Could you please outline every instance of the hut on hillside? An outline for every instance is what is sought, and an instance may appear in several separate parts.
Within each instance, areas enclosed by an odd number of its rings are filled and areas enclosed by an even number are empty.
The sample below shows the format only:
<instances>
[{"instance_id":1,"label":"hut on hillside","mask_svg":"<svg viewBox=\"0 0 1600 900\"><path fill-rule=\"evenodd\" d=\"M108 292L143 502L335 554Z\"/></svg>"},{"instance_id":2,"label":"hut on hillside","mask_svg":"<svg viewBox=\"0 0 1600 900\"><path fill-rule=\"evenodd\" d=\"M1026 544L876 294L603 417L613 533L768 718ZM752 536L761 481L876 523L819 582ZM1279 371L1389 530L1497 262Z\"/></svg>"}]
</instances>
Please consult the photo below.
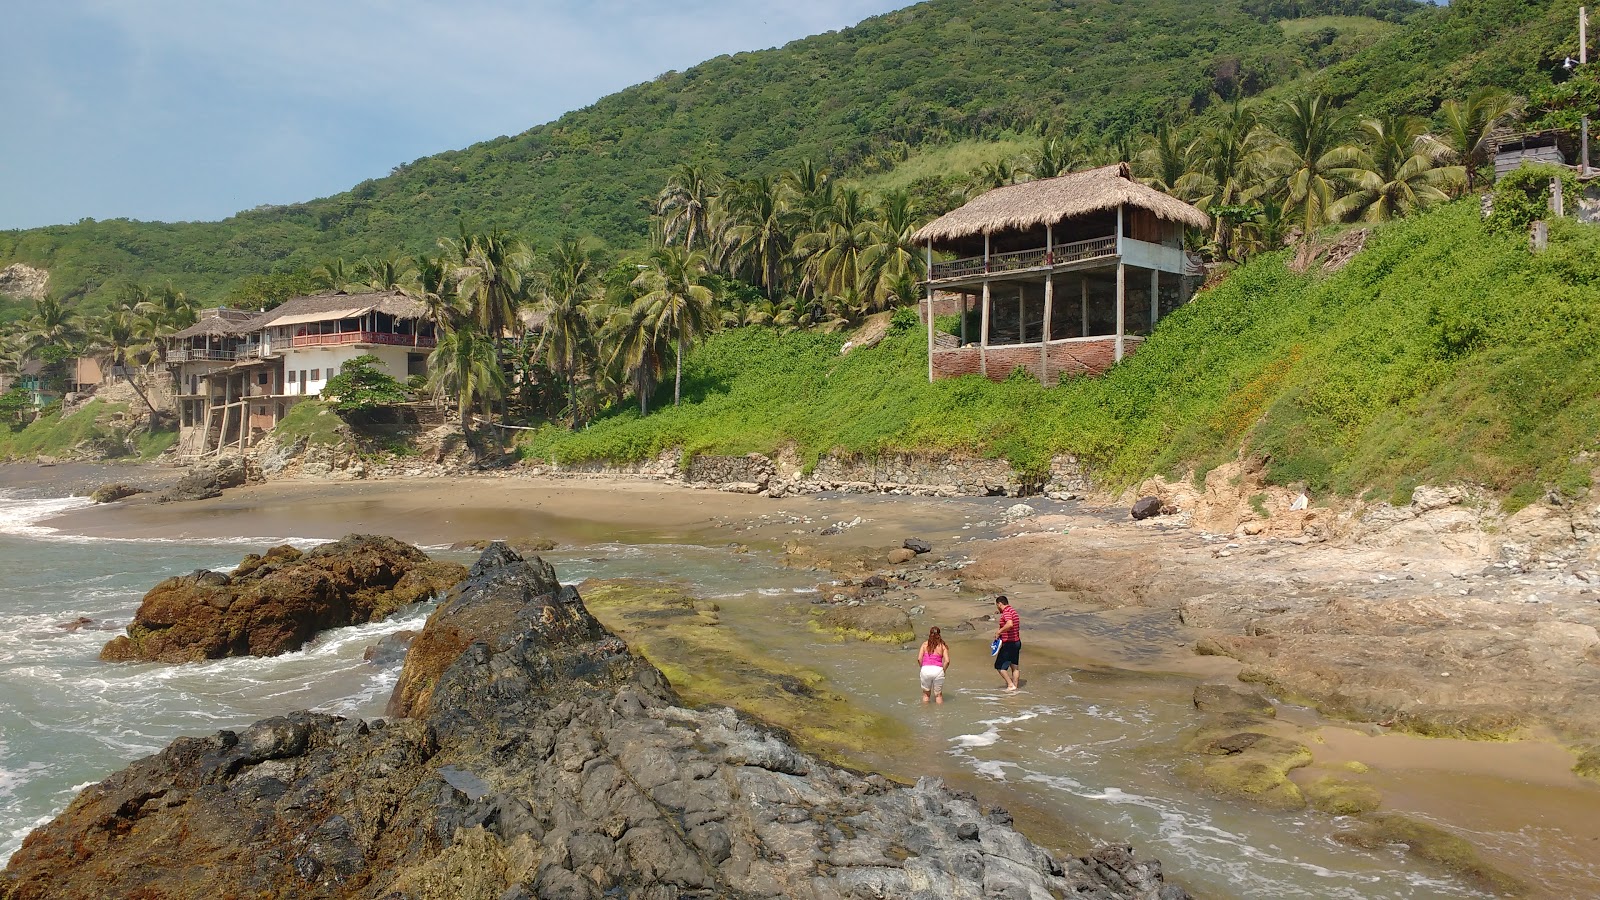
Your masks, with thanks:
<instances>
[{"instance_id":1,"label":"hut on hillside","mask_svg":"<svg viewBox=\"0 0 1600 900\"><path fill-rule=\"evenodd\" d=\"M1182 249L1185 229L1209 227L1210 218L1195 207L1134 180L1126 163L993 189L923 227L912 238L927 248L929 278L926 282L930 380L973 373L1001 381L1019 368L1053 385L1065 374L1099 374L1134 350L1163 315L1190 299L1203 271ZM946 310L960 314L960 334L941 334L934 325L935 315Z\"/></svg>"}]
</instances>

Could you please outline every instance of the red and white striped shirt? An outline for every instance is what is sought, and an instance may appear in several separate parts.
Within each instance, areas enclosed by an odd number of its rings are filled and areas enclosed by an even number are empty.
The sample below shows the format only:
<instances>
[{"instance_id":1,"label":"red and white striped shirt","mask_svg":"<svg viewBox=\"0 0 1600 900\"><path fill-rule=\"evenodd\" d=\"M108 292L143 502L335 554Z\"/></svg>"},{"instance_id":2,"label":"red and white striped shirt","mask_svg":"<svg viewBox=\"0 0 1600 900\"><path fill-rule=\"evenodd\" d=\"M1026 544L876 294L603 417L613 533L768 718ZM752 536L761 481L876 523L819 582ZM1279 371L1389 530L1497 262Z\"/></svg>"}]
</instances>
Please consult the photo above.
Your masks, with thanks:
<instances>
[{"instance_id":1,"label":"red and white striped shirt","mask_svg":"<svg viewBox=\"0 0 1600 900\"><path fill-rule=\"evenodd\" d=\"M1008 605L1002 609L999 619L1000 626L999 637L1004 642L1020 642L1020 618L1015 608Z\"/></svg>"}]
</instances>

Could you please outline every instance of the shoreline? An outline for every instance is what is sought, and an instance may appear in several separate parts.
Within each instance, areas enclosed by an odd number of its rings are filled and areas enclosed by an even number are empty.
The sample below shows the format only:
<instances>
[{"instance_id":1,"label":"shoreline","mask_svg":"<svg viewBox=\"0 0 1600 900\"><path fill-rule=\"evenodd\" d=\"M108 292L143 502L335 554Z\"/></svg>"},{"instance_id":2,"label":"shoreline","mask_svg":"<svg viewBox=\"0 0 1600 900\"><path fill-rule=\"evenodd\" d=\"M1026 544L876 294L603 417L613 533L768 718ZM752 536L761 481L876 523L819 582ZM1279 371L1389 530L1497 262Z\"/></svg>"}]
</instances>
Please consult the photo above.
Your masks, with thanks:
<instances>
[{"instance_id":1,"label":"shoreline","mask_svg":"<svg viewBox=\"0 0 1600 900\"><path fill-rule=\"evenodd\" d=\"M966 560L961 585L917 585L915 595L927 621L983 623L974 594L1006 590L1024 611L1034 675L1042 662L1088 672L1103 669L1235 685L1255 664L1227 655L1196 655L1195 642L1234 626L1221 616L1204 629L1192 624L1219 597L1258 620L1299 613L1287 595L1307 592L1319 603L1340 602L1339 593L1372 593L1371 601L1410 607L1427 579L1454 579L1472 560L1409 548L1303 546L1280 540L1234 541L1167 522L1131 523L1121 511L1035 499L1040 514L1015 522L1003 517L1015 498L929 498L874 495L807 495L776 500L646 479L610 476L542 477L493 475L361 482L274 482L234 489L212 500L162 505L145 500L69 511L38 524L94 537L193 539L271 531L291 537L333 539L349 531L375 531L432 546L489 538L544 538L570 548L606 543L678 543L779 553L800 568L815 564L822 579L853 580L882 563L882 552L913 535L935 543L935 555ZM1467 829L1493 821L1505 827L1516 801L1564 793L1586 799L1558 817L1566 830L1600 828L1600 787L1570 773L1572 736L1534 723L1506 742L1423 739L1285 704L1275 730L1308 742L1316 761L1295 776L1324 775L1349 758L1374 766L1371 779L1409 810ZM1449 796L1458 774L1484 783L1485 793L1506 803L1485 814ZM1490 861L1515 872L1517 861L1489 852ZM1526 790L1500 787L1529 779L1529 772L1543 773ZM859 518L861 522L827 537L820 530ZM1379 581L1390 568L1413 576ZM1050 815L1026 817L1048 828Z\"/></svg>"}]
</instances>

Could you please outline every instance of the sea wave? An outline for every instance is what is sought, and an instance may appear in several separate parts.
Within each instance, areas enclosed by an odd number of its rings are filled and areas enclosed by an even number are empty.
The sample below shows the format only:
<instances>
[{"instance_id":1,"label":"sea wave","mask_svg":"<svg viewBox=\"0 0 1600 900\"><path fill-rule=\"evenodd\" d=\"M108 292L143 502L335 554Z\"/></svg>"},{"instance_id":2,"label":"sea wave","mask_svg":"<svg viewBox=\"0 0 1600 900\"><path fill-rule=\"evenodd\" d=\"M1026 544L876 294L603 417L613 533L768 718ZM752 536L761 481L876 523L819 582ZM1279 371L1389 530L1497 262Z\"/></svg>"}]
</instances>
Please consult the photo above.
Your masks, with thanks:
<instances>
[{"instance_id":1,"label":"sea wave","mask_svg":"<svg viewBox=\"0 0 1600 900\"><path fill-rule=\"evenodd\" d=\"M0 491L0 533L31 537L55 536L59 529L38 524L43 521L68 511L94 505L87 497L40 498L20 498Z\"/></svg>"}]
</instances>

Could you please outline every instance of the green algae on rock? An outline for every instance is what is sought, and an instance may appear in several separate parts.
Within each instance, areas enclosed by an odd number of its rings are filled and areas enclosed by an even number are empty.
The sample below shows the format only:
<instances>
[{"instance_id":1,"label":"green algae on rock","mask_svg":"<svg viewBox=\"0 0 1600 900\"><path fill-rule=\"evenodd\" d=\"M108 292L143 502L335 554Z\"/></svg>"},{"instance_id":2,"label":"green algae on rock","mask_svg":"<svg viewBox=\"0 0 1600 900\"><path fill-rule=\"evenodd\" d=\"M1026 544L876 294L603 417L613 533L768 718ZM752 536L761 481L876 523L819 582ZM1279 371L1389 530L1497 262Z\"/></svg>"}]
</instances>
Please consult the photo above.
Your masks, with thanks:
<instances>
[{"instance_id":1,"label":"green algae on rock","mask_svg":"<svg viewBox=\"0 0 1600 900\"><path fill-rule=\"evenodd\" d=\"M1521 882L1484 862L1469 842L1456 835L1430 824L1396 814L1385 813L1363 816L1351 830L1339 833L1336 838L1346 844L1372 850L1394 845L1404 845L1411 856L1433 864L1454 875L1465 877L1483 889L1500 896L1518 897L1526 895L1528 889Z\"/></svg>"},{"instance_id":2,"label":"green algae on rock","mask_svg":"<svg viewBox=\"0 0 1600 900\"><path fill-rule=\"evenodd\" d=\"M817 630L859 640L900 644L915 641L916 635L908 615L905 611L891 607L872 604L854 606L845 605L826 609L816 614L810 625Z\"/></svg>"},{"instance_id":3,"label":"green algae on rock","mask_svg":"<svg viewBox=\"0 0 1600 900\"><path fill-rule=\"evenodd\" d=\"M1312 807L1322 812L1337 816L1353 816L1375 811L1381 804L1381 796L1376 789L1368 785L1333 776L1322 776L1303 786L1302 791Z\"/></svg>"},{"instance_id":4,"label":"green algae on rock","mask_svg":"<svg viewBox=\"0 0 1600 900\"><path fill-rule=\"evenodd\" d=\"M893 756L892 748L905 745L910 736L890 718L863 710L830 689L827 679L820 672L765 655L721 624L716 605L690 596L679 585L634 579L587 580L579 586L590 611L658 668L686 701L694 705L723 704L789 733L805 750L838 760L840 753L867 750Z\"/></svg>"},{"instance_id":5,"label":"green algae on rock","mask_svg":"<svg viewBox=\"0 0 1600 900\"><path fill-rule=\"evenodd\" d=\"M1288 776L1289 771L1309 765L1313 760L1312 750L1304 744L1248 728L1253 718L1240 714L1232 714L1197 730L1184 745L1186 750L1201 757L1183 762L1177 769L1178 775L1200 788L1220 796L1241 799L1272 809L1295 810L1305 808L1308 802L1301 790Z\"/></svg>"}]
</instances>

